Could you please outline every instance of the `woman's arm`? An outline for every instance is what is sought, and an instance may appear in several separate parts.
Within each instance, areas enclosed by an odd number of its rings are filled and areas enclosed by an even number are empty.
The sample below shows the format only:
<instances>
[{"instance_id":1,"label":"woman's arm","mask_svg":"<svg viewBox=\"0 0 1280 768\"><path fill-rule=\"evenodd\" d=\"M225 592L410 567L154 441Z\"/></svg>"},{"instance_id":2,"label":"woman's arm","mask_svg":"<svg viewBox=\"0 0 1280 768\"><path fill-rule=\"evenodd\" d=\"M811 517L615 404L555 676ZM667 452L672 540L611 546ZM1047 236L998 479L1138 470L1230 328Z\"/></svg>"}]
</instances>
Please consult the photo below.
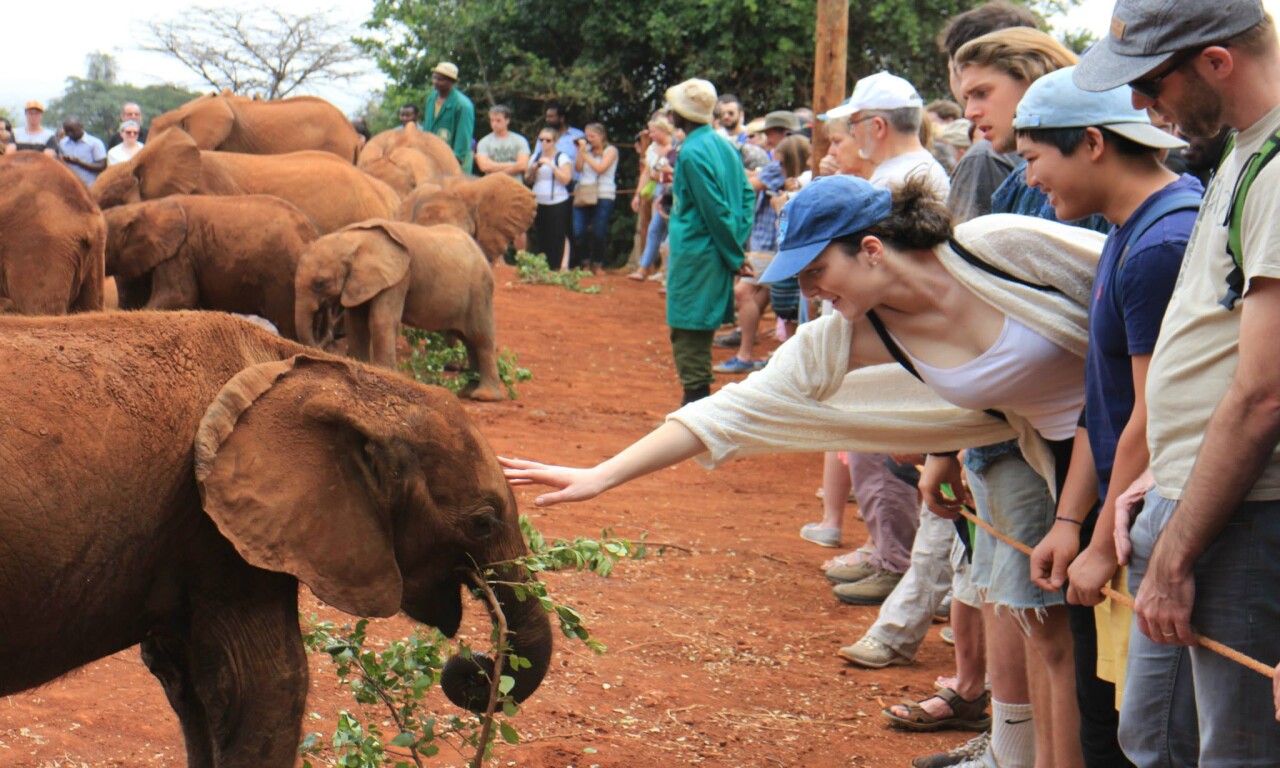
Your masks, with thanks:
<instances>
[{"instance_id":1,"label":"woman's arm","mask_svg":"<svg viewBox=\"0 0 1280 768\"><path fill-rule=\"evenodd\" d=\"M598 174L603 173L616 163L618 155L616 150L612 145L605 148L600 160L596 161L589 153L579 153L579 160L585 155L587 164Z\"/></svg>"},{"instance_id":2,"label":"woman's arm","mask_svg":"<svg viewBox=\"0 0 1280 768\"><path fill-rule=\"evenodd\" d=\"M678 422L668 421L615 456L592 468L580 469L547 465L536 462L507 458L498 459L504 468L504 474L511 485L545 485L559 490L538 496L535 500L536 506L549 506L560 503L587 500L619 485L705 452L707 447L688 429Z\"/></svg>"},{"instance_id":3,"label":"woman's arm","mask_svg":"<svg viewBox=\"0 0 1280 768\"><path fill-rule=\"evenodd\" d=\"M556 180L563 185L567 185L573 177L573 168L567 157L566 157L562 163L553 169L553 174Z\"/></svg>"}]
</instances>

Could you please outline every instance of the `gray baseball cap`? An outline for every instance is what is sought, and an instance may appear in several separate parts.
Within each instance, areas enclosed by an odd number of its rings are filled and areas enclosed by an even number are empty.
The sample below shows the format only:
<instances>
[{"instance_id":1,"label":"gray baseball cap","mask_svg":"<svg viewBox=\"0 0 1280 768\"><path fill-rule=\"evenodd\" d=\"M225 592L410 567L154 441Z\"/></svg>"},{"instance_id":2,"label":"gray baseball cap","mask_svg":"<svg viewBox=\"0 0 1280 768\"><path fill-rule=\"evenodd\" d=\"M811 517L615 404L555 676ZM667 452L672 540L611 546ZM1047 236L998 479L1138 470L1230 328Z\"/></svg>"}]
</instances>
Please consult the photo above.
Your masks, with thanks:
<instances>
[{"instance_id":1,"label":"gray baseball cap","mask_svg":"<svg viewBox=\"0 0 1280 768\"><path fill-rule=\"evenodd\" d=\"M1118 0L1114 9L1108 36L1098 41L1082 57L1073 76L1075 84L1086 91L1106 91L1126 84L1152 71L1181 51L1221 43L1249 29L1262 21L1265 15L1261 0Z\"/></svg>"}]
</instances>

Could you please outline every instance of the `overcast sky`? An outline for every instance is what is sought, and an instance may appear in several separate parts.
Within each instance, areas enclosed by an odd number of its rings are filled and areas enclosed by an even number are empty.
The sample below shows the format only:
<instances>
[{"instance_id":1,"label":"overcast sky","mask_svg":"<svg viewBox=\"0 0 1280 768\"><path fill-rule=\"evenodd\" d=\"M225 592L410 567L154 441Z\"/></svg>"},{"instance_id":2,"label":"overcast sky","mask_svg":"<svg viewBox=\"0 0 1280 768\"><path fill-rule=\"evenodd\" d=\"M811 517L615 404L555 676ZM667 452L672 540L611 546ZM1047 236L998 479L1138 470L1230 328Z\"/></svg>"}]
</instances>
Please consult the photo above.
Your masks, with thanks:
<instances>
[{"instance_id":1,"label":"overcast sky","mask_svg":"<svg viewBox=\"0 0 1280 768\"><path fill-rule=\"evenodd\" d=\"M5 63L0 69L0 104L18 116L25 101L34 97L47 102L62 93L67 76L84 76L86 55L98 49L113 54L119 63L119 81L142 85L170 82L201 90L208 87L167 56L139 51L145 20L174 18L176 4L167 0L130 0L88 3L83 0L51 4L29 1L7 3L0 31L0 47ZM308 91L331 101L348 114L357 111L384 80L371 60L362 66L369 73L349 83ZM1100 37L1106 33L1114 0L1086 0L1054 25L1057 30L1088 29ZM354 35L372 10L372 0L348 0L334 10L334 18L345 21ZM332 0L274 0L274 6L294 13L333 8ZM244 4L230 0L201 0L200 5L219 7ZM1280 7L1280 0L1263 0L1274 14Z\"/></svg>"}]
</instances>

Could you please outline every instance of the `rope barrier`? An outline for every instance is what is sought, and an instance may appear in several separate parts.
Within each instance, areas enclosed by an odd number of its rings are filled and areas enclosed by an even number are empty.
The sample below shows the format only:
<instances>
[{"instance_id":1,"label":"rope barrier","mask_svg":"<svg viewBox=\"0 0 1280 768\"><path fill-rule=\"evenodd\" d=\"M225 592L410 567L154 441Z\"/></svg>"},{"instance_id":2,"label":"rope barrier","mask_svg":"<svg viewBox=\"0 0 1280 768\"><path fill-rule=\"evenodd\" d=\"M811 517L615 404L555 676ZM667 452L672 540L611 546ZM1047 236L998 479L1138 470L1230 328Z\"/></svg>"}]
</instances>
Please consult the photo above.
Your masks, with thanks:
<instances>
[{"instance_id":1,"label":"rope barrier","mask_svg":"<svg viewBox=\"0 0 1280 768\"><path fill-rule=\"evenodd\" d=\"M1275 674L1274 668L1221 643L1193 631L1193 635L1199 645L1269 678L1274 678ZM986 522L980 519L966 507L961 507L958 512L966 519L982 528L1000 541L1029 556L1032 554L1032 548L1002 533ZM1101 590L1103 595L1131 609L1135 608L1132 598L1105 585Z\"/></svg>"}]
</instances>

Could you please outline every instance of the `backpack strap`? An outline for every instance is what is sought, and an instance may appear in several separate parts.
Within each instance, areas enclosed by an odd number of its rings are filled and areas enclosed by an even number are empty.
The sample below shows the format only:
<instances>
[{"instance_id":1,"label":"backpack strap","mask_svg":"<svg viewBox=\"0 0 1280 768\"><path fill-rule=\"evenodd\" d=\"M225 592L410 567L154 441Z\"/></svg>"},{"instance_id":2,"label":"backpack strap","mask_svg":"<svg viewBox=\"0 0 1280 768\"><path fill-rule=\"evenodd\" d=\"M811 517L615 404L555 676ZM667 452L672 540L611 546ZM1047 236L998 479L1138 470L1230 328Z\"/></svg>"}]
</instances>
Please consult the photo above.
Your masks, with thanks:
<instances>
[{"instance_id":1,"label":"backpack strap","mask_svg":"<svg viewBox=\"0 0 1280 768\"><path fill-rule=\"evenodd\" d=\"M1120 276L1128 259L1131 250L1153 226L1165 217L1181 211L1199 211L1202 200L1201 194L1192 190L1181 190L1172 194L1162 196L1144 210L1133 222L1116 267L1112 293L1119 308L1122 304Z\"/></svg>"},{"instance_id":2,"label":"backpack strap","mask_svg":"<svg viewBox=\"0 0 1280 768\"><path fill-rule=\"evenodd\" d=\"M949 238L948 244L952 251L972 266L1004 280L1045 292L1062 294L1061 290L1054 286L1039 284L1019 278L983 260L966 248L954 238Z\"/></svg>"},{"instance_id":3,"label":"backpack strap","mask_svg":"<svg viewBox=\"0 0 1280 768\"><path fill-rule=\"evenodd\" d=\"M1228 238L1227 251L1233 262L1233 266L1227 278L1227 290L1220 304L1231 311L1243 296L1244 285L1242 232L1244 205L1249 190L1263 169L1280 151L1280 129L1267 139L1257 152L1249 157L1236 181L1224 223L1228 226ZM1235 138L1234 134L1229 138L1224 151L1224 159L1235 150Z\"/></svg>"},{"instance_id":4,"label":"backpack strap","mask_svg":"<svg viewBox=\"0 0 1280 768\"><path fill-rule=\"evenodd\" d=\"M865 315L892 357L899 364L918 380L924 381L922 377L906 353L888 331L883 322L873 310L869 310ZM984 412L991 416L1007 423L1009 419L1001 412L994 409L984 409Z\"/></svg>"}]
</instances>

